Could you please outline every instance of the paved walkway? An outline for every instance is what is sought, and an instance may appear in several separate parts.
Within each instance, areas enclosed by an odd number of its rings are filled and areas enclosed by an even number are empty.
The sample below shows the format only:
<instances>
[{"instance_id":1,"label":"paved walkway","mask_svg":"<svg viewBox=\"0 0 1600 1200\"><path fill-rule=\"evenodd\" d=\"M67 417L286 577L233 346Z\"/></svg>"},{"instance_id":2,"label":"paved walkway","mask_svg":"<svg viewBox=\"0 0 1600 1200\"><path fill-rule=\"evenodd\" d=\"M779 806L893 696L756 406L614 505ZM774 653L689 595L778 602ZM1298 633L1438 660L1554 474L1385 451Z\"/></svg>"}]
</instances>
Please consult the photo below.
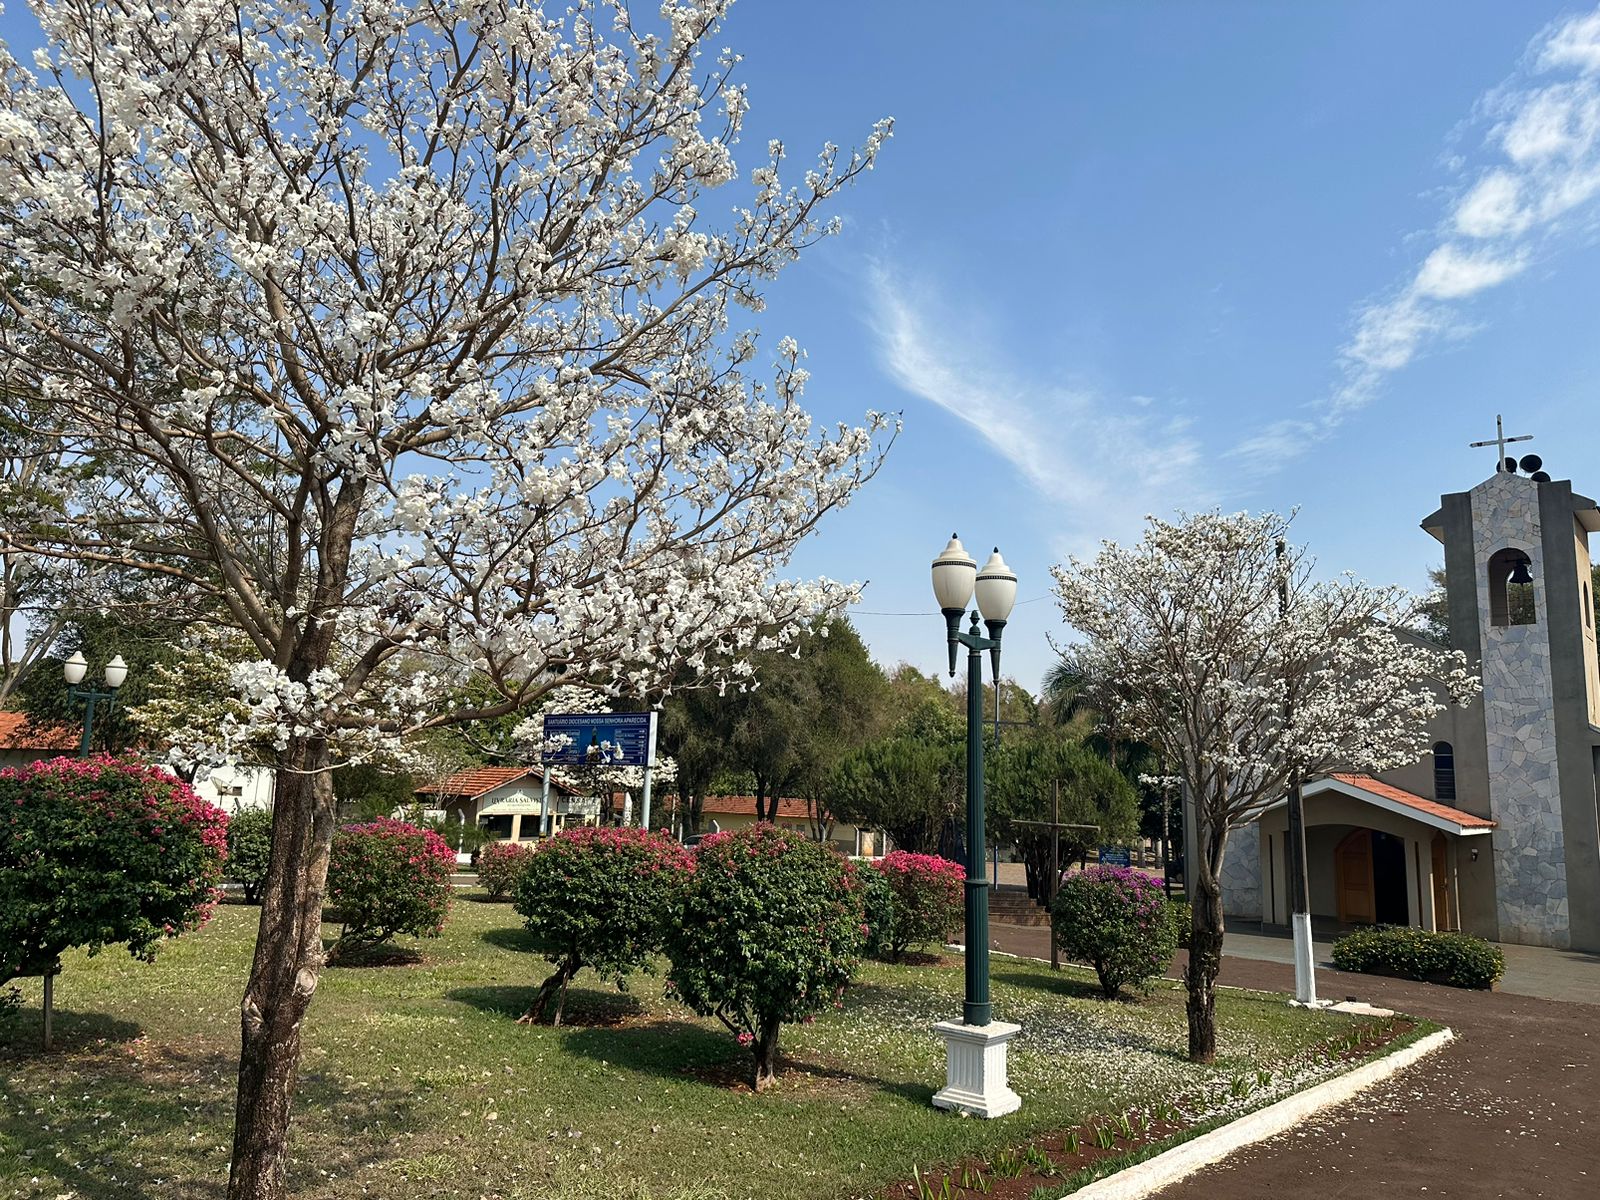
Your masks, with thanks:
<instances>
[{"instance_id":1,"label":"paved walkway","mask_svg":"<svg viewBox=\"0 0 1600 1200\"><path fill-rule=\"evenodd\" d=\"M1593 1200L1600 1195L1600 962L1589 956L1504 947L1518 986L1567 998L1559 1001L1507 990L1485 993L1331 971L1321 975L1322 991L1337 998L1349 996L1447 1023L1458 1035L1447 1047L1359 1097L1291 1132L1244 1150L1158 1194L1162 1200L1291 1200L1312 1197L1488 1200L1492 1197L1545 1197L1554 1200ZM1230 985L1284 991L1293 989L1292 965L1245 954L1283 954L1285 939L1229 935L1220 981ZM1033 957L1049 956L1043 929L996 925L994 948Z\"/></svg>"}]
</instances>

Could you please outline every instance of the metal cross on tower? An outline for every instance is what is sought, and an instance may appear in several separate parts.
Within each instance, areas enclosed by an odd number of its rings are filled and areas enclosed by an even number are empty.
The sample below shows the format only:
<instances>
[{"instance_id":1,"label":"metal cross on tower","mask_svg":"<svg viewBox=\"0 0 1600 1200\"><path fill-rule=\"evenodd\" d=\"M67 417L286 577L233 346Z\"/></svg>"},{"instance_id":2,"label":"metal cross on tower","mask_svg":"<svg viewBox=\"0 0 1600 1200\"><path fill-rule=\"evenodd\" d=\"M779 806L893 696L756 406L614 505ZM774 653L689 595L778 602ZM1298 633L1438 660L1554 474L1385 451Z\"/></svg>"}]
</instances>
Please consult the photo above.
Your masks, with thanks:
<instances>
[{"instance_id":1,"label":"metal cross on tower","mask_svg":"<svg viewBox=\"0 0 1600 1200\"><path fill-rule=\"evenodd\" d=\"M1508 469L1507 464L1508 460L1505 454L1505 445L1511 443L1532 440L1533 435L1523 435L1508 437L1504 436L1502 416L1497 413L1496 420L1497 435L1495 439L1470 443L1470 448L1483 448L1493 445L1497 447L1496 472L1502 472L1515 469L1514 465Z\"/></svg>"}]
</instances>

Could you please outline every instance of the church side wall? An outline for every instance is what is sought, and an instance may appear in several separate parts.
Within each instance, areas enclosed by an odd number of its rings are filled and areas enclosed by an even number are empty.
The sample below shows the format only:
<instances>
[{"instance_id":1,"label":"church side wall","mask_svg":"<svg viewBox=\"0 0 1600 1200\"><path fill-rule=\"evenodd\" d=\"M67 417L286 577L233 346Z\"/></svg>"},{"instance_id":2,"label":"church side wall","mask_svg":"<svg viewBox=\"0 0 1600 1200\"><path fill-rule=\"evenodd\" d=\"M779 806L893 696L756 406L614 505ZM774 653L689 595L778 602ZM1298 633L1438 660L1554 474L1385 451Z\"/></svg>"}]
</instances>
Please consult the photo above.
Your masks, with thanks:
<instances>
[{"instance_id":1,"label":"church side wall","mask_svg":"<svg viewBox=\"0 0 1600 1200\"><path fill-rule=\"evenodd\" d=\"M1597 654L1597 632L1595 626L1595 602L1592 592L1592 562L1589 550L1587 532L1575 521L1574 549L1578 579L1579 613L1582 639L1588 720L1592 726L1600 727L1600 658Z\"/></svg>"},{"instance_id":2,"label":"church side wall","mask_svg":"<svg viewBox=\"0 0 1600 1200\"><path fill-rule=\"evenodd\" d=\"M1556 736L1559 804L1563 835L1570 933L1567 945L1583 950L1600 950L1600 833L1589 721L1590 709L1586 659L1592 648L1584 634L1593 635L1582 604L1588 572L1579 575L1580 559L1577 553L1585 535L1573 515L1571 485L1564 481L1539 485L1546 564L1550 586L1547 599L1549 645L1563 649L1552 657L1553 727Z\"/></svg>"}]
</instances>

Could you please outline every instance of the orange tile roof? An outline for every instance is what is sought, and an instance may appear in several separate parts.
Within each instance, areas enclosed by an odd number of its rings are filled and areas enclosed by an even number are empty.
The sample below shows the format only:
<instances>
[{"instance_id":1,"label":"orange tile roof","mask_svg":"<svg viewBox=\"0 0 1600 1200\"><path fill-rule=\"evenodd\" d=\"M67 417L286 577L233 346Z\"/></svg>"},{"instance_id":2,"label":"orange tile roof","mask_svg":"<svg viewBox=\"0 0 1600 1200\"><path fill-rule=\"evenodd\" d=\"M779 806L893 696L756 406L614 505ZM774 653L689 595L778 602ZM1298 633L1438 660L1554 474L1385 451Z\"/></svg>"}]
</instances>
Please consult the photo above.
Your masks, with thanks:
<instances>
[{"instance_id":1,"label":"orange tile roof","mask_svg":"<svg viewBox=\"0 0 1600 1200\"><path fill-rule=\"evenodd\" d=\"M1417 810L1452 822L1466 828L1496 828L1496 822L1414 794L1369 776L1356 774L1332 773L1329 777Z\"/></svg>"},{"instance_id":2,"label":"orange tile roof","mask_svg":"<svg viewBox=\"0 0 1600 1200\"><path fill-rule=\"evenodd\" d=\"M754 795L736 796L705 796L701 807L703 813L747 814L754 817L756 801ZM808 800L796 798L781 798L777 815L781 818L801 819L809 817L811 813Z\"/></svg>"},{"instance_id":3,"label":"orange tile roof","mask_svg":"<svg viewBox=\"0 0 1600 1200\"><path fill-rule=\"evenodd\" d=\"M527 776L539 777L542 769L529 767L479 767L465 770L452 775L438 784L425 785L416 789L417 794L433 794L471 799ZM552 789L571 794L577 794L577 790L553 776L551 781Z\"/></svg>"},{"instance_id":4,"label":"orange tile roof","mask_svg":"<svg viewBox=\"0 0 1600 1200\"><path fill-rule=\"evenodd\" d=\"M0 710L0 750L27 751L44 751L57 750L67 752L76 751L81 743L81 732L61 724L35 725L26 714Z\"/></svg>"}]
</instances>

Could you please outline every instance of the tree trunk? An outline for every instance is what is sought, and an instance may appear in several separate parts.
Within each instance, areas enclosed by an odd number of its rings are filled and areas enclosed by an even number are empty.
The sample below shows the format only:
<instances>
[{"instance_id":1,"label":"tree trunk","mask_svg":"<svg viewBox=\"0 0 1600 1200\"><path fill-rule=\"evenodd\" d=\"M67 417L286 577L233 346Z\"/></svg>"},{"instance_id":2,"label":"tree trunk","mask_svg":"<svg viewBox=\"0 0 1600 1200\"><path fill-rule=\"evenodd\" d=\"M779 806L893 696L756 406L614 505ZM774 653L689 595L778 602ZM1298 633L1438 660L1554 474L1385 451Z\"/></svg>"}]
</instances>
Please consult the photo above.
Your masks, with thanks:
<instances>
[{"instance_id":1,"label":"tree trunk","mask_svg":"<svg viewBox=\"0 0 1600 1200\"><path fill-rule=\"evenodd\" d=\"M753 1048L755 1059L754 1088L758 1092L776 1083L776 1059L781 1023L775 1019L763 1023Z\"/></svg>"},{"instance_id":2,"label":"tree trunk","mask_svg":"<svg viewBox=\"0 0 1600 1200\"><path fill-rule=\"evenodd\" d=\"M567 987L581 965L576 956L569 956L560 965L557 971L545 980L524 1014L518 1019L518 1023L537 1023L543 1021L546 1007L554 1000L554 1010L550 1021L553 1026L561 1026Z\"/></svg>"},{"instance_id":3,"label":"tree trunk","mask_svg":"<svg viewBox=\"0 0 1600 1200\"><path fill-rule=\"evenodd\" d=\"M1196 839L1203 844L1208 843L1192 874L1196 888L1191 899L1191 941L1185 978L1188 991L1187 1009L1190 1061L1210 1064L1216 1056L1215 998L1216 981L1220 971L1224 934L1224 922L1218 869L1226 833L1217 834L1205 829Z\"/></svg>"},{"instance_id":4,"label":"tree trunk","mask_svg":"<svg viewBox=\"0 0 1600 1200\"><path fill-rule=\"evenodd\" d=\"M301 1047L302 1028L324 961L321 927L323 899L336 810L326 741L295 739L279 755L270 867L261 891L262 906L255 953L241 1008L241 1044L233 1148L228 1200L279 1200L286 1195L287 1139Z\"/></svg>"}]
</instances>

